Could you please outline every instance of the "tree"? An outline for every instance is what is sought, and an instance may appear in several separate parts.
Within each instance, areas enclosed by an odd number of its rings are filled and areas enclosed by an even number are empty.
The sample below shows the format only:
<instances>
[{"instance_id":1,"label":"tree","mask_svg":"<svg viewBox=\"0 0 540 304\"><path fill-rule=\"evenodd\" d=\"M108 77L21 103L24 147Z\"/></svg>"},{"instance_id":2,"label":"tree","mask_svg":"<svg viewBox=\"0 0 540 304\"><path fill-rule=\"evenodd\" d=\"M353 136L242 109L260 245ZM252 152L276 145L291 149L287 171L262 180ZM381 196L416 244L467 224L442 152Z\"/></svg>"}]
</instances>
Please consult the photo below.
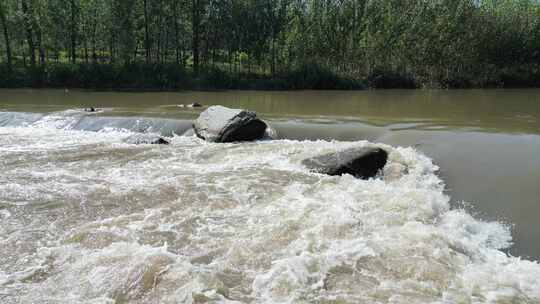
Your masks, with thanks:
<instances>
[{"instance_id":1,"label":"tree","mask_svg":"<svg viewBox=\"0 0 540 304\"><path fill-rule=\"evenodd\" d=\"M8 70L11 71L12 67L12 61L11 44L8 25L6 18L6 8L4 8L4 6L3 2L0 2L0 22L3 28L4 40L6 51L6 58Z\"/></svg>"},{"instance_id":2,"label":"tree","mask_svg":"<svg viewBox=\"0 0 540 304\"><path fill-rule=\"evenodd\" d=\"M76 50L77 46L78 22L79 12L79 6L76 0L69 0L70 14L70 47L70 52L71 62L74 63L76 62L77 56Z\"/></svg>"},{"instance_id":3,"label":"tree","mask_svg":"<svg viewBox=\"0 0 540 304\"><path fill-rule=\"evenodd\" d=\"M33 37L32 21L32 12L31 7L29 7L27 0L21 0L21 6L23 15L24 23L26 31L28 48L29 50L30 62L32 67L35 67L36 63L36 59L35 48Z\"/></svg>"},{"instance_id":4,"label":"tree","mask_svg":"<svg viewBox=\"0 0 540 304\"><path fill-rule=\"evenodd\" d=\"M145 59L147 64L151 63L150 62L150 43L149 30L148 9L147 0L143 0L144 21L144 26L145 34L144 38L145 50Z\"/></svg>"},{"instance_id":5,"label":"tree","mask_svg":"<svg viewBox=\"0 0 540 304\"><path fill-rule=\"evenodd\" d=\"M283 78L307 67L317 66L306 73L323 72L354 79L405 78L419 85L436 86L453 86L460 83L478 85L504 83L505 78L540 79L540 3L536 0L390 0L386 1L364 0L0 0L0 26L2 30L1 48L6 50L5 61L9 69L20 57L24 64L34 67L38 58L40 65L86 62L115 64L119 62L131 66L144 62L146 67L161 69L165 67L170 75L177 73L178 65L183 65L197 78L202 73L223 72L234 78L251 77Z\"/></svg>"},{"instance_id":6,"label":"tree","mask_svg":"<svg viewBox=\"0 0 540 304\"><path fill-rule=\"evenodd\" d=\"M133 25L133 14L135 6L135 0L113 0L113 31L117 36L120 54L122 60L125 65L131 62L134 55L134 51L136 46ZM111 42L111 48L114 43Z\"/></svg>"},{"instance_id":7,"label":"tree","mask_svg":"<svg viewBox=\"0 0 540 304\"><path fill-rule=\"evenodd\" d=\"M205 0L191 0L192 12L191 18L192 32L192 44L193 64L193 68L195 75L199 75L200 63L200 59L201 25L201 18L204 13L206 5Z\"/></svg>"}]
</instances>

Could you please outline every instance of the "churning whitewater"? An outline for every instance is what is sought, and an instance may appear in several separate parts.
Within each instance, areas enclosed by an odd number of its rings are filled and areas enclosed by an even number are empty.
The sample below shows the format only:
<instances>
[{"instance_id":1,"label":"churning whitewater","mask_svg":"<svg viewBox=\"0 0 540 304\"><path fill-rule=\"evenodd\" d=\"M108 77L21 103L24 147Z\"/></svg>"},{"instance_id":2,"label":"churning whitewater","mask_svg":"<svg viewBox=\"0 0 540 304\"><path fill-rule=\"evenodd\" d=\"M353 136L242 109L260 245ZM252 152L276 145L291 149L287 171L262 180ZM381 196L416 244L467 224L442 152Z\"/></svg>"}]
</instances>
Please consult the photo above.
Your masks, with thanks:
<instances>
[{"instance_id":1,"label":"churning whitewater","mask_svg":"<svg viewBox=\"0 0 540 304\"><path fill-rule=\"evenodd\" d=\"M540 267L538 263L509 256L503 250L512 245L509 227L497 222L481 222L464 211L451 209L436 167L431 160L412 148L383 146L389 153L389 165L398 163L408 167L406 175L360 180L349 176L333 177L310 172L300 164L304 158L347 148L374 145L368 142L343 142L278 140L236 144L215 144L202 141L174 121L162 121L157 128L147 121L143 131L170 133L170 146L125 144L125 140L142 125L117 118L92 118L82 111L72 110L50 114L0 113L0 303L540 303Z\"/></svg>"}]
</instances>

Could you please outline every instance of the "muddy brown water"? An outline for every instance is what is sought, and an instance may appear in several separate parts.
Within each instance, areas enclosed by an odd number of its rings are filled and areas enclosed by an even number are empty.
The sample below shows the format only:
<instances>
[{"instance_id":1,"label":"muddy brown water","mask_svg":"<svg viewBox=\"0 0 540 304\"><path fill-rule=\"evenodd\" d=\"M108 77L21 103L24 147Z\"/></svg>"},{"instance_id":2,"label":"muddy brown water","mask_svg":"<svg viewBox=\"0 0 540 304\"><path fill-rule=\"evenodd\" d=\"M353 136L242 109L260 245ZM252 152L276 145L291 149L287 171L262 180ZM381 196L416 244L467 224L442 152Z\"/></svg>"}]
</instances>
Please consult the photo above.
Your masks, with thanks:
<instances>
[{"instance_id":1,"label":"muddy brown water","mask_svg":"<svg viewBox=\"0 0 540 304\"><path fill-rule=\"evenodd\" d=\"M363 139L395 145L415 147L429 156L440 166L448 192L454 203L468 202L465 206L483 218L503 221L513 225L514 244L512 254L540 258L540 225L537 218L540 213L540 89L492 90L395 90L350 92L340 91L263 92L251 91L139 93L26 89L22 90L0 90L0 111L47 112L91 106L109 109L101 115L121 116L160 117L174 119L193 119L200 110L176 107L182 104L197 102L207 106L216 104L253 110L274 123L281 137L294 139L357 140Z\"/></svg>"},{"instance_id":2,"label":"muddy brown water","mask_svg":"<svg viewBox=\"0 0 540 304\"><path fill-rule=\"evenodd\" d=\"M71 126L63 120L59 128L98 131L108 127L146 130L142 125L166 135L181 134L190 128L191 122L205 107L216 104L237 108L245 108L255 111L272 125L280 139L301 140L301 144L284 142L283 149L299 150L306 145L317 147L315 140L336 141L336 145L347 145L341 142L365 140L384 143L392 146L412 147L430 157L440 169L438 174L445 184L444 193L448 195L453 209L463 208L475 217L488 221L495 221L511 227L513 246L504 250L509 254L535 260L540 260L540 225L538 219L540 212L540 89L492 90L420 90L271 92L249 91L143 93L119 92L100 92L73 90L25 90L0 90L0 126L27 125L44 117L69 116L69 111L92 106L104 111L86 115L84 119ZM114 166L129 167L139 154L147 161L166 156L153 150L151 156L144 151L114 150L114 155L108 153L98 141L83 133L81 140L88 151L78 152L62 146L66 156L54 156L63 171L77 170L71 166L79 164L82 170L89 169L92 161L110 171ZM35 166L49 166L54 152L54 143L37 142L33 139L27 143L23 140L8 154L15 158L0 163L15 171L17 161L30 167L29 162L36 161ZM46 178L36 173L26 189L15 182L0 193L0 199L11 200L8 205L34 195L43 201L43 210L56 207L54 198L62 196L37 185ZM227 185L197 184L197 178L188 179L183 194L194 202L214 202L212 198L226 190ZM134 202L134 206L125 205L114 209L118 218L152 198L150 194L139 189L123 199ZM192 161L197 165L207 161L219 167L216 149L210 148L192 160L190 154L183 160L188 164ZM253 176L266 180L283 178L281 171L253 172L246 169L246 177ZM165 180L159 185L169 185L155 199L166 201L173 198L178 188ZM48 155L22 156L12 151L24 151L26 145L34 148L42 144ZM86 200L90 203L105 202L108 194L99 189L92 198L68 197L72 201ZM275 187L289 187L296 179L309 185L313 176L287 176L292 180L282 180ZM282 157L280 145L269 145L259 149L270 160L273 146ZM65 187L82 187L76 176L70 176L74 180L58 181ZM279 194L261 187L262 201ZM203 104L202 108L178 107L193 102ZM6 131L6 137L14 146L17 141L12 133ZM234 196L218 203L225 205L239 199ZM216 172L202 178L217 179L221 173ZM190 149L194 144L181 142L183 149ZM115 176L110 174L111 183L122 183ZM92 175L88 182L107 178ZM32 134L32 128L23 128L22 134ZM246 191L256 190L258 185L247 185ZM53 134L63 140L70 136L63 134ZM133 167L140 174L150 170ZM45 236L27 237L34 242ZM223 153L223 158L229 160L235 157ZM330 147L333 143L321 142L321 146ZM208 186L205 193L199 192L199 188ZM245 148L233 148L244 154ZM25 247L24 238L17 246ZM77 213L75 217L84 217L84 213ZM4 180L10 181L11 176L3 176ZM47 235L46 230L34 233ZM51 118L42 123L50 125ZM92 220L101 218L96 214ZM261 170L271 170L263 166ZM116 253L124 249L118 247Z\"/></svg>"}]
</instances>

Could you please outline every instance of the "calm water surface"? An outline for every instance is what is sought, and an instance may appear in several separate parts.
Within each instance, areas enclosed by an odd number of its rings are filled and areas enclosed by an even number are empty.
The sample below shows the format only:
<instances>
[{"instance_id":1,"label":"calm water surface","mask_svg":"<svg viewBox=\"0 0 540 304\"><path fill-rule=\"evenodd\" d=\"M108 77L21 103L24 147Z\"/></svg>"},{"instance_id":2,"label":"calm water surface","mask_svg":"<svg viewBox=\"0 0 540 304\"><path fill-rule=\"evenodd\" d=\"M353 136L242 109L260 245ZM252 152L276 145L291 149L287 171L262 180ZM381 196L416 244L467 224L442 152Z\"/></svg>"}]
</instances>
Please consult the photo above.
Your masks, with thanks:
<instances>
[{"instance_id":1,"label":"calm water surface","mask_svg":"<svg viewBox=\"0 0 540 304\"><path fill-rule=\"evenodd\" d=\"M184 117L189 111L177 109L176 105L197 102L207 105L218 104L233 107L250 108L270 118L282 119L319 118L342 121L347 120L359 121L379 126L388 126L394 124L411 124L396 128L432 128L463 129L505 133L538 134L540 130L538 119L540 111L540 90L525 90L395 90L352 92L344 91L264 92L229 91L221 92L151 93L122 93L52 90L0 90L0 105L6 109L26 111L30 108L34 111L46 111L59 110L76 106L81 107L89 106L110 107L114 114L136 115L143 114L162 117Z\"/></svg>"},{"instance_id":2,"label":"calm water surface","mask_svg":"<svg viewBox=\"0 0 540 304\"><path fill-rule=\"evenodd\" d=\"M441 294L407 289L399 281L408 275L433 281L436 290L449 289L442 297L450 301L462 299L455 281L445 281L444 276L454 274L467 282L486 280L490 275L447 256L430 264L450 269L430 269L428 273L413 273L407 269L399 276L390 278L386 270L401 264L398 254L374 237L361 246L381 251L381 261L371 261L368 249L362 257L354 258L356 269L368 269L374 273L367 277L351 277L348 268L330 268L326 274L324 293L309 289L312 277L299 270L293 285L276 259L311 269L314 257L301 255L300 239L316 232L317 217L339 222L328 206L357 211L366 228L371 218L381 215L380 221L372 224L391 228L400 219L408 220L402 239L394 240L407 255L408 245L430 243L424 254L432 255L431 249L442 252L435 240L441 231L414 225L428 225L429 220L439 221L437 229L467 230L455 238L483 242L511 255L534 260L540 260L540 90L396 90L351 92L331 91L271 92L230 91L220 92L126 93L52 90L0 90L0 138L8 142L2 166L12 175L0 177L5 184L0 190L0 212L5 211L5 219L36 228L25 237L28 242L54 242L58 236L45 237L44 223L51 223L61 236L72 228L70 236L85 246L113 259L127 259L121 252L135 252L132 259L149 258L154 277L164 269L176 269L180 255L208 262L190 263L205 266L206 275L199 277L202 267L179 271L176 278L170 273L159 286L166 295L170 282L190 279L179 274L188 272L199 279L204 290L219 290L218 295L202 292L206 298L218 299L220 290L229 290L223 297L245 302L276 301L290 297L321 303L350 289L345 297L368 303L372 301L391 302L376 282L388 280L397 286L390 294L400 294L395 303L420 303L440 298ZM193 137L176 137L172 144L177 150L145 150L117 146L123 135L104 131L122 129L160 132L164 135L187 134L192 120L203 110L177 107L192 102L255 110L271 124L280 139L295 139L253 146L202 147ZM329 180L302 173L296 166L296 155L345 147L362 140L415 149L396 150L394 160L408 162L422 168L413 179L393 188L384 188L374 180L365 185L344 179ZM424 210L423 203L431 200L434 207L444 201L431 186L434 169L413 151L427 155L439 168L437 175L445 183L441 193L449 196L452 210L463 210L484 222L470 222L450 211L448 216L417 215L412 209ZM31 266L19 265L16 256L4 261L9 269L0 270L0 286L6 286L5 295L16 291L27 299L40 300L26 284L9 285L13 276ZM53 288L70 287L69 279L86 266L81 263L68 266L55 277L33 272L25 279L36 283L44 295L52 285L39 282L65 280ZM131 282L140 289L126 291L125 285L114 286L116 300L146 302L149 282ZM265 240L255 227L234 239L226 233L215 235L209 227L235 232L234 222L250 227L257 223L279 236L280 240ZM325 207L311 219L312 205L297 214L290 209L264 209L281 200L288 202L324 202ZM529 279L514 296L501 295L500 299L536 303L540 288ZM349 232L371 235L369 228L342 230L352 224L344 222L321 232L319 238L333 242ZM169 250L179 256L169 256L118 242L132 239L134 234L138 243L153 246L157 240L169 240ZM373 206L362 211L340 205L344 200L373 190ZM215 241L203 241L204 237L217 238L232 246L249 239L258 240L258 246L246 245L250 252L225 253ZM82 206L87 211L73 210L68 220L54 220L60 200ZM492 262L490 253L463 245L461 251L473 261ZM201 235L199 240L175 239L164 227L175 227L191 235ZM228 265L254 263L244 270L215 272L220 261ZM268 183L268 187L226 179L227 171L242 179ZM17 242L20 252L40 252L21 237ZM182 196L193 211L178 210L170 203ZM211 218L196 212L203 204L209 204L217 215ZM347 250L334 243L320 246L338 256ZM510 228L513 246L495 245L505 243L503 227ZM265 221L268 214L287 221L281 227ZM73 299L96 299L90 291L80 291ZM115 187L125 195L118 197L99 187ZM102 112L89 114L79 110L91 106L102 108ZM230 223L225 221L232 214L217 212L231 207L236 217ZM52 126L61 130L81 130L77 134L44 130ZM63 242L62 254L76 260L78 252L68 252ZM411 258L410 269L429 267ZM148 200L162 205L148 214ZM93 256L89 267L97 267L103 257ZM230 287L220 276L244 283ZM121 178L124 171L134 175L128 184ZM279 253L265 254L266 247L281 248ZM57 172L51 175L38 172L43 166ZM357 294L356 285L374 293ZM153 196L145 187L155 187L161 191ZM409 193L417 187L435 192ZM143 234L150 225L164 228ZM43 215L43 221L27 218L37 213ZM252 203L263 212L244 209ZM153 222L153 216L170 219L164 222ZM10 129L12 125L29 126L16 131ZM103 141L88 132L100 131ZM94 273L101 281L104 286L112 283ZM431 235L430 241L420 240L420 235ZM102 222L107 212L112 215L106 224ZM85 231L77 231L77 225L85 225ZM452 250L460 246L448 240ZM506 276L513 279L517 272L509 272ZM188 218L192 222L178 221L178 217ZM491 271L505 273L494 265ZM524 265L512 264L515 271ZM239 193L226 194L232 188ZM198 289L190 285L190 293Z\"/></svg>"}]
</instances>

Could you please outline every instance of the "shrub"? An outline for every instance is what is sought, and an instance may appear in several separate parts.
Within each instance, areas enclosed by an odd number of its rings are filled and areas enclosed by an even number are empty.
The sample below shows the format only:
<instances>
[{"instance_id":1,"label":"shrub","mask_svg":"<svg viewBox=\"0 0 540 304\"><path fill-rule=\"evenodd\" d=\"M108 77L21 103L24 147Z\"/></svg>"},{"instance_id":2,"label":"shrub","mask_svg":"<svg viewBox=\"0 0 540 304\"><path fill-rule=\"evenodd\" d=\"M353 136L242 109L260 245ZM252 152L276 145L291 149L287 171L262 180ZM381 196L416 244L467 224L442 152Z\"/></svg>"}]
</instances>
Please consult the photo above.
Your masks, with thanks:
<instances>
[{"instance_id":1,"label":"shrub","mask_svg":"<svg viewBox=\"0 0 540 304\"><path fill-rule=\"evenodd\" d=\"M285 80L290 89L360 89L365 87L359 82L354 80L341 77L330 70L315 63L304 63L285 76Z\"/></svg>"},{"instance_id":2,"label":"shrub","mask_svg":"<svg viewBox=\"0 0 540 304\"><path fill-rule=\"evenodd\" d=\"M61 64L50 64L43 68L45 78L43 84L48 84L48 85L57 87L64 86L69 87L78 86L80 83L78 76L80 75L79 70L79 65L75 64L63 63Z\"/></svg>"},{"instance_id":3,"label":"shrub","mask_svg":"<svg viewBox=\"0 0 540 304\"><path fill-rule=\"evenodd\" d=\"M403 73L399 73L394 71L383 69L375 69L368 75L367 79L370 87L375 88L404 88L408 89L419 88L413 76L409 74Z\"/></svg>"},{"instance_id":4,"label":"shrub","mask_svg":"<svg viewBox=\"0 0 540 304\"><path fill-rule=\"evenodd\" d=\"M199 85L203 88L228 89L234 89L239 88L239 83L238 78L233 76L226 72L216 67L212 67L204 70L200 76L200 80Z\"/></svg>"}]
</instances>

